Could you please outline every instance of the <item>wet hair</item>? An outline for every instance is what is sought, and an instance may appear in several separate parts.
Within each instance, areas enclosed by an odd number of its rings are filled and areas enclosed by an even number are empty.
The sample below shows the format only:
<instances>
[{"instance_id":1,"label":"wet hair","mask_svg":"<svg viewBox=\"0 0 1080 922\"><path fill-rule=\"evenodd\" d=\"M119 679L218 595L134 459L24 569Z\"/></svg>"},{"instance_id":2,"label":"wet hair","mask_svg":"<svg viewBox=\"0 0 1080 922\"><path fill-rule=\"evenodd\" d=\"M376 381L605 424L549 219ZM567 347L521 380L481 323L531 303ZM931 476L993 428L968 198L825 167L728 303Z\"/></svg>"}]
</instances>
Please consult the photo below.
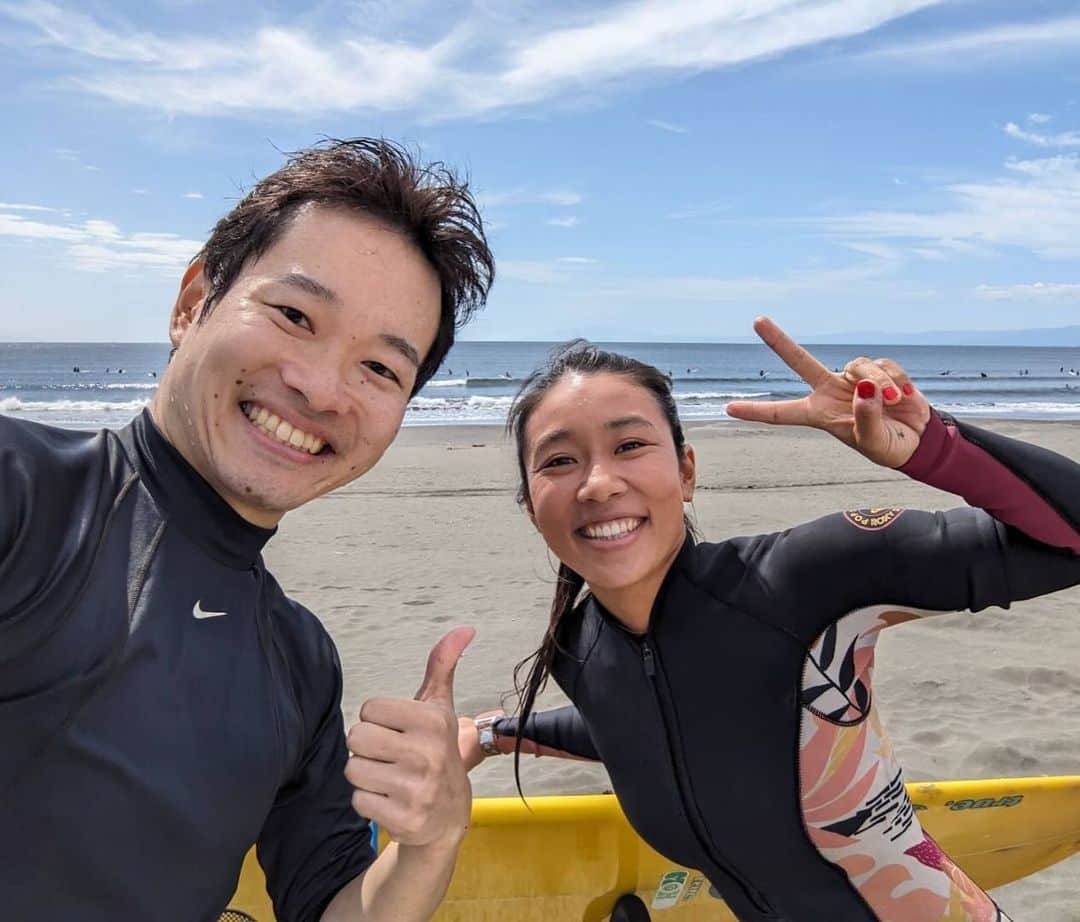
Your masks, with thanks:
<instances>
[{"instance_id":1,"label":"wet hair","mask_svg":"<svg viewBox=\"0 0 1080 922\"><path fill-rule=\"evenodd\" d=\"M419 366L413 395L435 374L454 341L456 333L485 302L495 275L494 259L488 247L479 211L467 184L441 162L422 165L404 148L380 137L327 141L289 155L286 165L259 181L227 215L218 221L196 259L202 258L209 291L199 321L203 322L247 265L257 260L279 240L302 207L309 204L358 212L401 234L419 250L438 275L441 292L440 320L434 342Z\"/></svg>"},{"instance_id":2,"label":"wet hair","mask_svg":"<svg viewBox=\"0 0 1080 922\"><path fill-rule=\"evenodd\" d=\"M568 373L620 375L649 392L653 396L670 428L677 456L680 461L686 457L686 444L669 377L653 366L622 354L605 350L583 339L578 339L556 346L546 363L528 376L517 393L508 414L507 428L514 441L519 472L518 502L531 512L525 457L525 431L532 414L552 388ZM525 724L534 707L537 696L544 690L559 643L558 636L561 625L574 611L585 582L584 578L564 563L560 562L548 625L542 643L534 653L517 664L514 671L514 683L518 698L518 722L514 755L515 778L519 795L523 796L519 775L520 754ZM691 540L698 537L694 522L684 513L684 523ZM527 671L524 681L520 677Z\"/></svg>"}]
</instances>

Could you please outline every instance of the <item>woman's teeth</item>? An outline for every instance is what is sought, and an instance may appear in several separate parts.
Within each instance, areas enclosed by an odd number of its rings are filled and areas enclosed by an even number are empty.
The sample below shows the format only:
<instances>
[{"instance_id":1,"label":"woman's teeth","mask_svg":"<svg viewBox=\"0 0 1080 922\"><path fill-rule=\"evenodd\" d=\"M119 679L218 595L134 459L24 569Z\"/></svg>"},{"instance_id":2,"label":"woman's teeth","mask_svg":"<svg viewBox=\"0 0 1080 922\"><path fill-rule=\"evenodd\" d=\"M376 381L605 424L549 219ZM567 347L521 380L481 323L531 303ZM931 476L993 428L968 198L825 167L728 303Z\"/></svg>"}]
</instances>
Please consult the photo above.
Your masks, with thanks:
<instances>
[{"instance_id":1,"label":"woman's teeth","mask_svg":"<svg viewBox=\"0 0 1080 922\"><path fill-rule=\"evenodd\" d=\"M251 422L282 443L314 455L318 454L326 444L324 440L293 426L265 408L251 402L241 403L241 408Z\"/></svg>"},{"instance_id":2,"label":"woman's teeth","mask_svg":"<svg viewBox=\"0 0 1080 922\"><path fill-rule=\"evenodd\" d=\"M641 518L626 518L603 523L584 526L580 529L581 533L587 537L597 539L614 539L634 531L641 526L645 520Z\"/></svg>"}]
</instances>

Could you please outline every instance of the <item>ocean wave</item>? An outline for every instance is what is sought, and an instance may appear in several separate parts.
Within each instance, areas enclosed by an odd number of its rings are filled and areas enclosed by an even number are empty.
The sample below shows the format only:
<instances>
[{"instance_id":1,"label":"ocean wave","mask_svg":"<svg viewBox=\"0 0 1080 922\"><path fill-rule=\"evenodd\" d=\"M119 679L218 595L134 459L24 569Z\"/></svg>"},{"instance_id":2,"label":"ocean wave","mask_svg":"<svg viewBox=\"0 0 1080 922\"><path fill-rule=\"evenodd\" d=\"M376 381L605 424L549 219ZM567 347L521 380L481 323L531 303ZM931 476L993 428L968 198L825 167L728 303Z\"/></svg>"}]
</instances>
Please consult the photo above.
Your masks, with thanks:
<instances>
[{"instance_id":1,"label":"ocean wave","mask_svg":"<svg viewBox=\"0 0 1080 922\"><path fill-rule=\"evenodd\" d=\"M466 387L468 383L468 379L440 379L438 380L430 380L424 385L424 389L433 388L456 387Z\"/></svg>"},{"instance_id":2,"label":"ocean wave","mask_svg":"<svg viewBox=\"0 0 1080 922\"><path fill-rule=\"evenodd\" d=\"M526 379L522 377L500 377L479 377L436 379L425 383L423 390L431 388L448 388L452 387L465 389L480 388L490 389L495 388L512 388L516 390Z\"/></svg>"},{"instance_id":3,"label":"ocean wave","mask_svg":"<svg viewBox=\"0 0 1080 922\"><path fill-rule=\"evenodd\" d=\"M59 390L134 390L138 391L147 390L152 391L157 389L159 383L155 380L145 382L105 383L82 383L71 385L63 384L53 386ZM47 385L42 389L51 389L52 386Z\"/></svg>"},{"instance_id":4,"label":"ocean wave","mask_svg":"<svg viewBox=\"0 0 1080 922\"><path fill-rule=\"evenodd\" d=\"M920 387L924 394L946 399L959 397L972 398L983 398L985 402L1015 397L1022 398L1051 397L1073 393L1080 400L1080 387L1063 382L1055 386L1027 387L960 387L956 388L927 385ZM1021 381L1035 380L1026 378ZM971 402L980 402L977 399Z\"/></svg>"},{"instance_id":5,"label":"ocean wave","mask_svg":"<svg viewBox=\"0 0 1080 922\"><path fill-rule=\"evenodd\" d=\"M723 376L719 377L692 375L686 376L674 376L670 379L676 384L696 383L721 384L761 384L774 381L783 382L800 382L800 379L789 374L779 373L770 373L763 377L755 374L739 376Z\"/></svg>"},{"instance_id":6,"label":"ocean wave","mask_svg":"<svg viewBox=\"0 0 1080 922\"><path fill-rule=\"evenodd\" d=\"M694 392L686 393L674 392L677 404L690 403L701 403L719 400L725 402L732 400L744 400L768 398L773 395L771 391L759 392L736 392L704 392L700 393Z\"/></svg>"},{"instance_id":7,"label":"ocean wave","mask_svg":"<svg viewBox=\"0 0 1080 922\"><path fill-rule=\"evenodd\" d=\"M1020 415L1031 416L1067 415L1073 418L1080 418L1080 402L1012 401L997 402L993 401L975 401L962 403L934 402L935 408L960 416L985 416L989 415L1000 416Z\"/></svg>"},{"instance_id":8,"label":"ocean wave","mask_svg":"<svg viewBox=\"0 0 1080 922\"><path fill-rule=\"evenodd\" d=\"M514 397L509 395L499 396L470 395L466 397L430 397L416 396L409 404L409 410L446 410L469 409L509 409Z\"/></svg>"},{"instance_id":9,"label":"ocean wave","mask_svg":"<svg viewBox=\"0 0 1080 922\"><path fill-rule=\"evenodd\" d=\"M6 413L61 414L84 414L121 413L133 415L149 404L149 399L115 402L86 400L24 401L17 397L0 398L0 412Z\"/></svg>"},{"instance_id":10,"label":"ocean wave","mask_svg":"<svg viewBox=\"0 0 1080 922\"><path fill-rule=\"evenodd\" d=\"M19 381L0 384L0 391L82 392L105 391L155 391L159 385L156 380L147 382L101 383L82 382L74 383L34 383Z\"/></svg>"}]
</instances>

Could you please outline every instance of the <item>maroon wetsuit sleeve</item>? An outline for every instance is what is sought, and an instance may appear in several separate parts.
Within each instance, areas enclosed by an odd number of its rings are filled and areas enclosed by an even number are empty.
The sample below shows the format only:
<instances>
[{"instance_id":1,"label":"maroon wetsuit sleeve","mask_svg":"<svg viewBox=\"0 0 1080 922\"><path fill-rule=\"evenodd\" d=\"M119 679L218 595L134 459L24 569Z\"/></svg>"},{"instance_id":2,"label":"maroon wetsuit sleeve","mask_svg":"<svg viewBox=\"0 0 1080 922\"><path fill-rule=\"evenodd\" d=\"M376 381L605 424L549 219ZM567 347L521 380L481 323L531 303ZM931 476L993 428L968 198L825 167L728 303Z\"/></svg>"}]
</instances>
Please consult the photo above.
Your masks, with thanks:
<instances>
[{"instance_id":1,"label":"maroon wetsuit sleeve","mask_svg":"<svg viewBox=\"0 0 1080 922\"><path fill-rule=\"evenodd\" d=\"M948 424L936 411L932 411L930 419L913 456L899 470L912 478L932 486L961 496L969 505L984 509L1001 522L1011 526L1042 543L1080 553L1080 531L1039 491L1022 475L1027 472L1014 470L997 457L968 440L956 425ZM1080 491L1080 466L1073 464L1077 472L1077 487Z\"/></svg>"}]
</instances>

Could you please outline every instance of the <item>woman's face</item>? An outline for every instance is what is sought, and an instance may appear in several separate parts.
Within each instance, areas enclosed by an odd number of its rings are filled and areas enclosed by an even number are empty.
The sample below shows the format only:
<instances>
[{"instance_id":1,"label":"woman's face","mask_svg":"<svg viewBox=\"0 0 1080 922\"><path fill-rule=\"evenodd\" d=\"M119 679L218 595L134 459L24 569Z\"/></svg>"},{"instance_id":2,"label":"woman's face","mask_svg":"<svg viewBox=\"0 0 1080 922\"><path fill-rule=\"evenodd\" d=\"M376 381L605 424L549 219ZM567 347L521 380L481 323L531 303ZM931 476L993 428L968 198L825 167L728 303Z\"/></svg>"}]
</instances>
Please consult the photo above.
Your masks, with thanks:
<instances>
[{"instance_id":1,"label":"woman's face","mask_svg":"<svg viewBox=\"0 0 1080 922\"><path fill-rule=\"evenodd\" d=\"M692 498L694 482L694 455L689 447L683 460L678 459L671 429L652 392L621 375L609 373L583 374L567 373L542 398L529 417L524 433L524 459L531 517L548 545L560 560L583 577L595 595L616 615L623 609L637 609L643 599L650 604L684 539L683 504Z\"/></svg>"}]
</instances>

